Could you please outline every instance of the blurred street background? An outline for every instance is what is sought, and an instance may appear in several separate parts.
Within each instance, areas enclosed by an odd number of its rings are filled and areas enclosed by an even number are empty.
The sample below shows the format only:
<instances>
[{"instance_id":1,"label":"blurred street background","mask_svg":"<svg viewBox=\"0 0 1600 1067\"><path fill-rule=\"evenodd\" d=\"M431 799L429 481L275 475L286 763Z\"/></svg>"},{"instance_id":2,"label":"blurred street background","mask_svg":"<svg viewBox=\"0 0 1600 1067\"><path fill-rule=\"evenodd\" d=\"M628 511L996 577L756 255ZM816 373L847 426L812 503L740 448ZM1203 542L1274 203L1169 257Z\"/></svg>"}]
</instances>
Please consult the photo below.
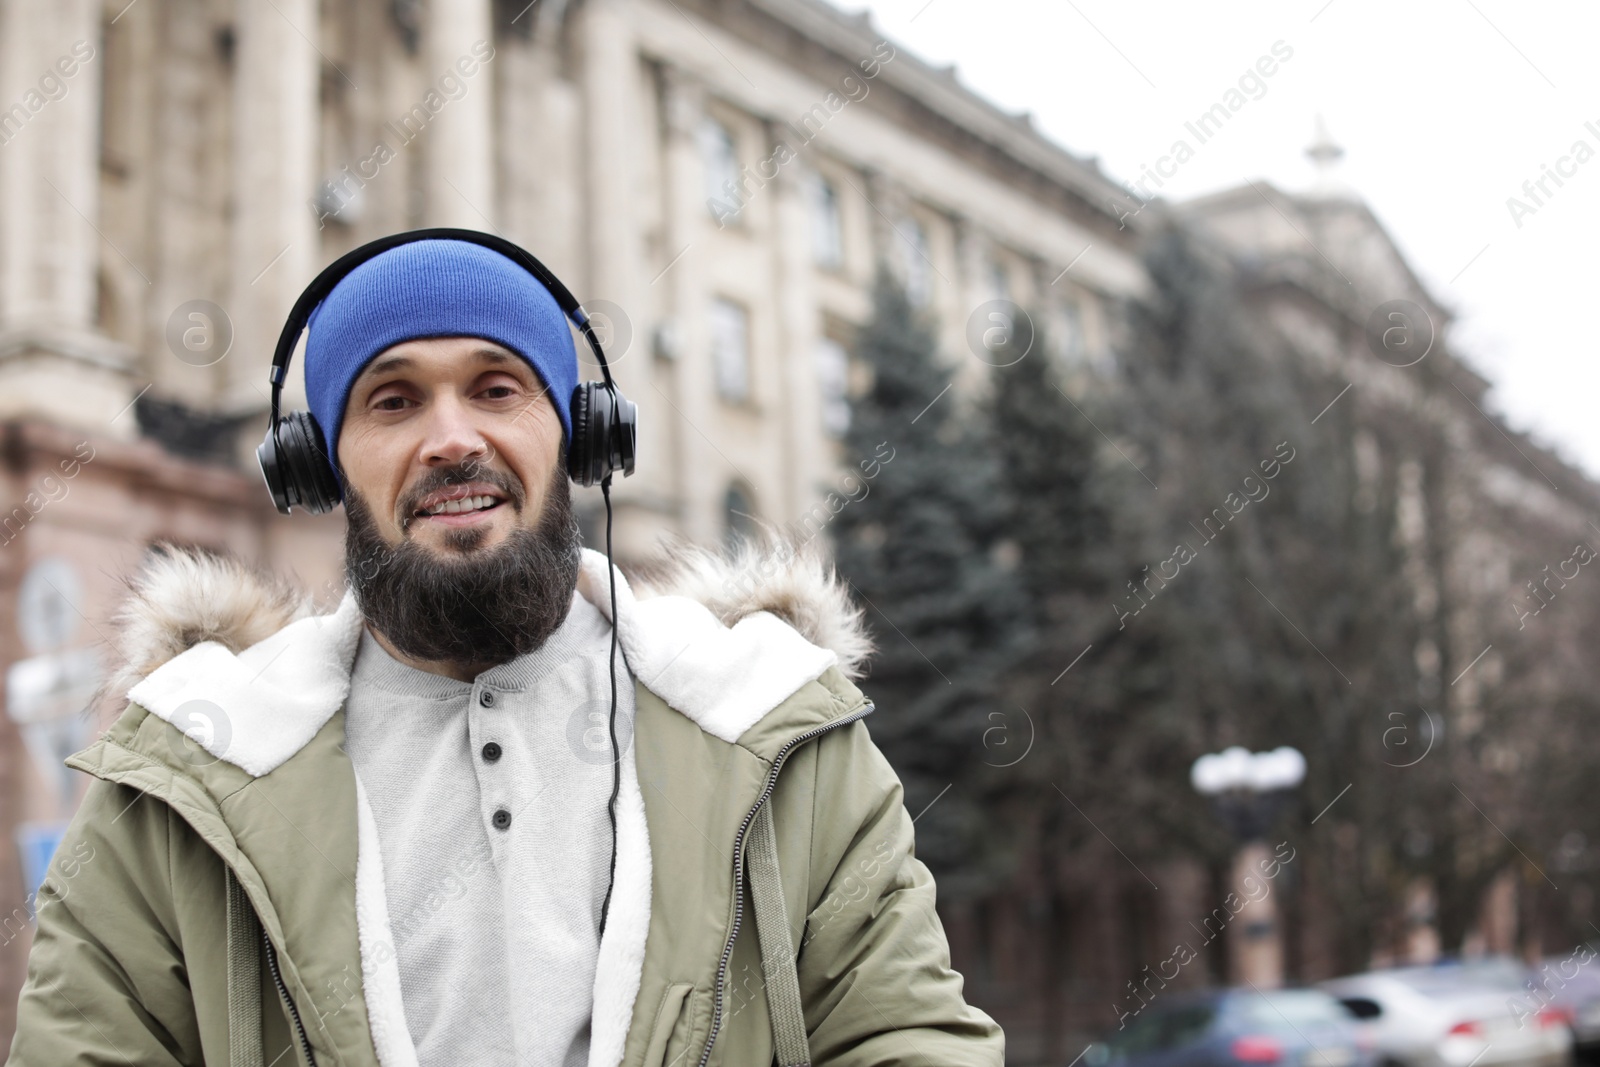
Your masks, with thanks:
<instances>
[{"instance_id":1,"label":"blurred street background","mask_svg":"<svg viewBox=\"0 0 1600 1067\"><path fill-rule=\"evenodd\" d=\"M1600 753L1600 489L1591 308L1600 122L1591 57L1597 15L1573 3L1533 15L1500 1L1385 6L1354 0L1208 6L898 0L865 6L798 0L0 0L0 927L0 1048L8 1044L31 935L33 893L83 786L61 763L122 709L114 613L126 579L159 541L222 549L291 576L331 604L341 592L343 515L278 517L253 462L267 420L269 356L290 304L319 269L365 240L422 225L487 229L526 246L564 278L601 326L620 386L641 406L639 475L616 484L618 558L646 564L666 540L800 544L831 556L876 633L871 732L899 772L968 998L1004 1024L1012 1064L1154 1067L1488 1067L1561 1064L1600 1044L1600 808L1592 794ZM599 496L577 493L581 520L597 545ZM305 406L297 361L285 403Z\"/></svg>"}]
</instances>

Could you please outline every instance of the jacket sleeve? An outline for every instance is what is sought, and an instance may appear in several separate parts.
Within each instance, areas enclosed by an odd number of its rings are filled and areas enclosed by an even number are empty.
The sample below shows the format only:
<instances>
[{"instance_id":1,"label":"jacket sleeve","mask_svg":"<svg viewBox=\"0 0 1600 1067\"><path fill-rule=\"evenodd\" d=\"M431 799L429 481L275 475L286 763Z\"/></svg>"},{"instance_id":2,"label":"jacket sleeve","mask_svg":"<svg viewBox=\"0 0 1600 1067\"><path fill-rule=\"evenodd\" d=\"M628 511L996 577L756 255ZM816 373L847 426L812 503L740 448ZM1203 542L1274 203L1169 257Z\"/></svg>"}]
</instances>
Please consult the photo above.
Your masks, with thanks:
<instances>
[{"instance_id":1,"label":"jacket sleeve","mask_svg":"<svg viewBox=\"0 0 1600 1067\"><path fill-rule=\"evenodd\" d=\"M183 961L169 934L172 901L169 873L170 808L129 788L95 780L57 849L36 900L37 924L8 1064L14 1067L61 1067L65 1065L136 1064L147 1067L200 1063L198 1034Z\"/></svg>"},{"instance_id":2,"label":"jacket sleeve","mask_svg":"<svg viewBox=\"0 0 1600 1067\"><path fill-rule=\"evenodd\" d=\"M964 1003L962 976L951 969L948 945L935 908L935 886L928 868L914 856L913 823L903 804L901 783L860 721L821 738L817 753L812 849L813 878L825 881L806 920L797 966L813 1062L818 1067L1000 1067L1004 1060L1004 1035L987 1014Z\"/></svg>"}]
</instances>

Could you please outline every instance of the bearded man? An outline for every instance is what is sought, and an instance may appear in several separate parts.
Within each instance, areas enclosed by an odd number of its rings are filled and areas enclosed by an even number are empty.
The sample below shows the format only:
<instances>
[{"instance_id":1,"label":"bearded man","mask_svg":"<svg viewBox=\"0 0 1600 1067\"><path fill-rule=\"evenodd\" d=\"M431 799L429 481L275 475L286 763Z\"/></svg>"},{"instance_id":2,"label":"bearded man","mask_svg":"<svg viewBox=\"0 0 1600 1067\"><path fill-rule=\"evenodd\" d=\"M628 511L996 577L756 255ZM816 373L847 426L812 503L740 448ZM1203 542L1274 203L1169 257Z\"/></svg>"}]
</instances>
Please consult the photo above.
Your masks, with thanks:
<instances>
[{"instance_id":1,"label":"bearded man","mask_svg":"<svg viewBox=\"0 0 1600 1067\"><path fill-rule=\"evenodd\" d=\"M123 616L128 707L95 744L68 761L94 778L46 878L10 1064L29 1067L72 1063L594 1067L1001 1064L1004 1040L990 1017L964 1003L896 778L861 721L873 706L856 686L868 649L858 613L827 567L804 556L733 562L689 551L638 590L579 540L567 482L569 450L589 447L590 402L567 404L580 376L567 316L583 321L575 301L524 252L483 235L393 238L318 290L304 357L311 415L274 423L268 481L286 508L282 464L347 508L346 594L334 612L318 615L287 585L222 556L167 547L152 554ZM303 434L294 456L281 434ZM292 316L283 359L300 331Z\"/></svg>"}]
</instances>

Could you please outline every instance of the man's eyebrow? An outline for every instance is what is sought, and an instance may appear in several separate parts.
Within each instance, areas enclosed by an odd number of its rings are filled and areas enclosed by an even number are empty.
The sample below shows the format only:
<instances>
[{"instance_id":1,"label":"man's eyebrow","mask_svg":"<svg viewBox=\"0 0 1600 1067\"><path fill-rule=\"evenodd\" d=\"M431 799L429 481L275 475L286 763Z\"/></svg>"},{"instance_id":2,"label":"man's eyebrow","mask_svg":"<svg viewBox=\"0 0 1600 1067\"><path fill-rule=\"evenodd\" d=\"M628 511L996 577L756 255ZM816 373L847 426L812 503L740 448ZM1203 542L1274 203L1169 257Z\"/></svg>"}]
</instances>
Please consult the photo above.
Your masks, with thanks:
<instances>
[{"instance_id":1,"label":"man's eyebrow","mask_svg":"<svg viewBox=\"0 0 1600 1067\"><path fill-rule=\"evenodd\" d=\"M359 377L366 378L378 376L392 371L413 369L417 362L411 357L403 355L392 355L378 358L361 372ZM514 365L519 358L501 349L489 348L480 348L473 351L472 356L483 362L499 365Z\"/></svg>"},{"instance_id":2,"label":"man's eyebrow","mask_svg":"<svg viewBox=\"0 0 1600 1067\"><path fill-rule=\"evenodd\" d=\"M386 373L393 370L406 369L415 365L415 361L407 356L396 355L378 358L362 372L361 377L370 377Z\"/></svg>"}]
</instances>

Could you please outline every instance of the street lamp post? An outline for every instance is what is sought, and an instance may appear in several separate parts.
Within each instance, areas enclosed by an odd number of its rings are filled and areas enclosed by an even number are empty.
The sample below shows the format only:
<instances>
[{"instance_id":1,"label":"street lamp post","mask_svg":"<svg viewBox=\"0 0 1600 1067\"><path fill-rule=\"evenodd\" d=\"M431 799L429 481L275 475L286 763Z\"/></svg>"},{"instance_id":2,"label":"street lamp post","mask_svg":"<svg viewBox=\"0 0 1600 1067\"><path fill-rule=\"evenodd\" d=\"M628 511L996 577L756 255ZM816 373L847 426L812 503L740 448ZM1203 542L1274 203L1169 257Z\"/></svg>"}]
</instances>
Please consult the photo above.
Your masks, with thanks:
<instances>
[{"instance_id":1,"label":"street lamp post","mask_svg":"<svg viewBox=\"0 0 1600 1067\"><path fill-rule=\"evenodd\" d=\"M1228 922L1230 945L1230 981L1234 984L1250 983L1262 989L1282 986L1284 975L1283 939L1268 872L1272 867L1273 853L1263 838L1305 774L1305 759L1299 751L1287 745L1269 752L1254 753L1236 745L1218 753L1203 755L1192 765L1190 779L1196 791L1210 800L1218 817L1238 841L1230 887L1231 899L1238 903L1236 912L1226 901L1212 916L1231 916Z\"/></svg>"}]
</instances>

